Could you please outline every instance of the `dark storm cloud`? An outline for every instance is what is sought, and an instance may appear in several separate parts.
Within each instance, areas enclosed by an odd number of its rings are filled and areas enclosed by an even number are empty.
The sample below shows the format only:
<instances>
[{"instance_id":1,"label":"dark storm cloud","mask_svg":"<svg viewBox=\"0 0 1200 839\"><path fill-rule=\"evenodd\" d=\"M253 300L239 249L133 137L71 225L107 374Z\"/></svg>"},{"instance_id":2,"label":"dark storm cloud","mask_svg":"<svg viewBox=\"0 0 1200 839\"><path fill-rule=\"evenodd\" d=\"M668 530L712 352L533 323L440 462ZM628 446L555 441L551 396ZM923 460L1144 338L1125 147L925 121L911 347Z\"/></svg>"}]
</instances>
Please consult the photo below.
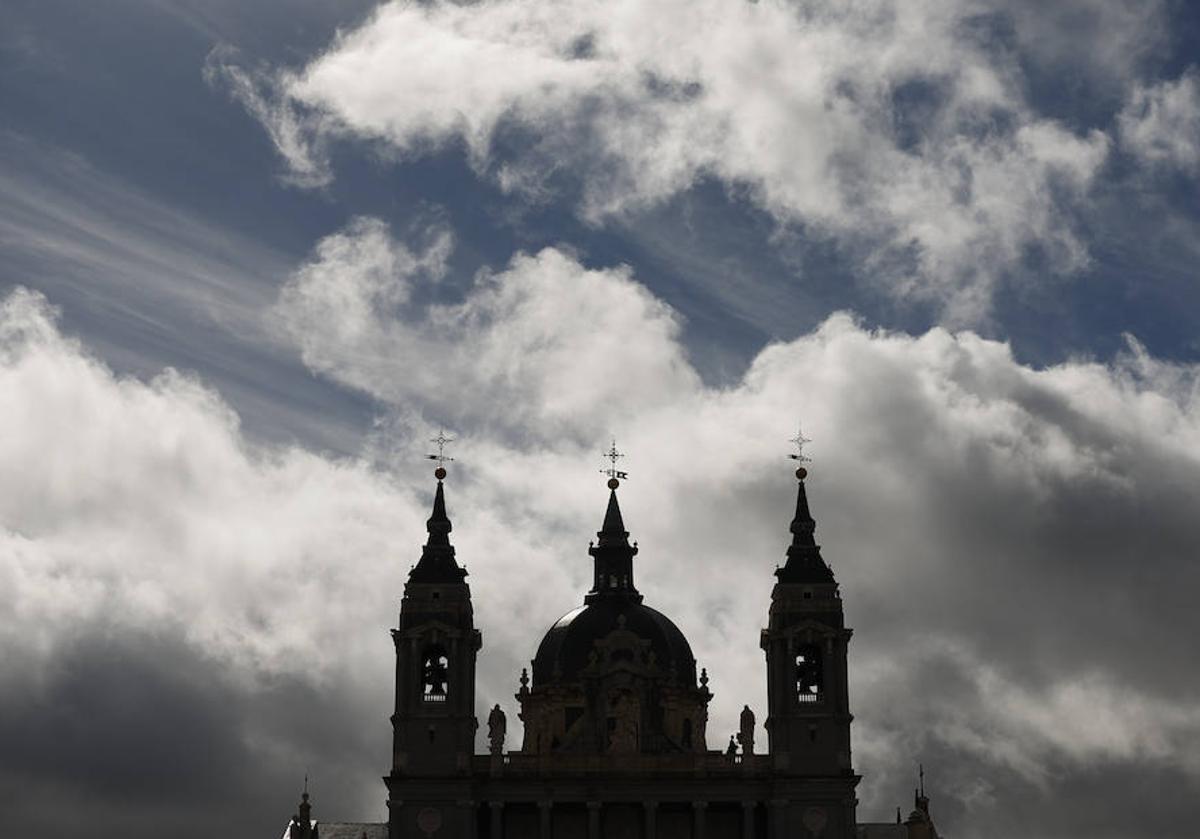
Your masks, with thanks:
<instances>
[{"instance_id":1,"label":"dark storm cloud","mask_svg":"<svg viewBox=\"0 0 1200 839\"><path fill-rule=\"evenodd\" d=\"M242 699L222 667L173 633L139 636L126 632L108 633L102 625L84 625L76 638L64 641L54 652L53 660L34 680L5 689L0 726L0 751L6 771L24 770L29 784L54 783L73 787L76 794L109 798L135 806L140 802L174 807L194 797L197 802L227 799L238 787L260 783L245 774L248 751L243 739Z\"/></svg>"},{"instance_id":2,"label":"dark storm cloud","mask_svg":"<svg viewBox=\"0 0 1200 839\"><path fill-rule=\"evenodd\" d=\"M956 837L979 835L1001 837L1015 836L1112 839L1154 836L1166 839L1187 839L1195 834L1194 778L1178 768L1153 759L1116 760L1089 767L1049 762L1045 769L1049 782L1040 784L980 756L965 755L958 746L929 737L910 740L907 745L924 756L927 793L933 794L932 812L937 825L964 825L943 833ZM917 783L917 766L911 762L896 763L886 778L886 800L894 802L892 813L880 812L881 817L893 814L898 806L905 817L913 807L913 793ZM977 827L981 808L990 811L985 824ZM865 767L866 772L883 767Z\"/></svg>"},{"instance_id":3,"label":"dark storm cloud","mask_svg":"<svg viewBox=\"0 0 1200 839\"><path fill-rule=\"evenodd\" d=\"M372 765L386 758L386 739L362 740L365 730L353 698L318 690L299 673L264 679L254 684L168 626L140 633L96 623L78 625L76 638L62 640L38 678L0 690L0 784L9 829L23 835L71 835L87 825L99 826L105 836L209 836L212 824L224 824L244 836L279 834L298 797L306 767L320 798L353 807L378 779ZM377 817L380 804L373 800L362 816ZM371 720L383 732L387 719Z\"/></svg>"}]
</instances>

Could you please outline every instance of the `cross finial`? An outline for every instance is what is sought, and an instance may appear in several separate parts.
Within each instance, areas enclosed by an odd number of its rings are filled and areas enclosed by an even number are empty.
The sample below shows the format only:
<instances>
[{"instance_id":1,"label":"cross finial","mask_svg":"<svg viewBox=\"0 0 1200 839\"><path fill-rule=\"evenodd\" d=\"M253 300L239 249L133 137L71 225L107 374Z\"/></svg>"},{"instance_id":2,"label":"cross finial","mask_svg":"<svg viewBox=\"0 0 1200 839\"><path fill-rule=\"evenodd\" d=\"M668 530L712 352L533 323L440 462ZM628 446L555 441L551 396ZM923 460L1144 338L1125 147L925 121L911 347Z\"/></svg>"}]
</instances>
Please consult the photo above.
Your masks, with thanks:
<instances>
[{"instance_id":1,"label":"cross finial","mask_svg":"<svg viewBox=\"0 0 1200 839\"><path fill-rule=\"evenodd\" d=\"M443 428L436 437L430 439L430 442L435 444L438 450L436 454L428 454L427 459L433 460L438 462L438 467L435 471L435 476L440 480L445 477L446 471L444 468L444 462L451 462L455 459L445 454L445 447L449 444L455 442L454 438L447 437Z\"/></svg>"},{"instance_id":2,"label":"cross finial","mask_svg":"<svg viewBox=\"0 0 1200 839\"><path fill-rule=\"evenodd\" d=\"M811 461L812 459L804 454L804 447L807 443L812 442L810 438L806 438L803 434L801 425L798 423L797 436L788 440L795 445L797 450L796 453L787 455L791 459L797 461L796 477L802 482L807 475L807 470L803 464Z\"/></svg>"},{"instance_id":3,"label":"cross finial","mask_svg":"<svg viewBox=\"0 0 1200 839\"><path fill-rule=\"evenodd\" d=\"M628 479L628 473L617 469L616 466L617 461L625 456L625 455L617 450L614 437L610 445L610 449L603 453L603 457L608 460L610 464L607 469L600 469L601 473L609 475L609 488L616 489L619 484L619 479Z\"/></svg>"},{"instance_id":4,"label":"cross finial","mask_svg":"<svg viewBox=\"0 0 1200 839\"><path fill-rule=\"evenodd\" d=\"M798 451L794 454L789 454L788 457L801 463L810 462L812 459L804 454L804 446L812 441L811 438L806 438L803 434L801 426L798 423L798 431L796 437L790 438L789 442L793 443Z\"/></svg>"}]
</instances>

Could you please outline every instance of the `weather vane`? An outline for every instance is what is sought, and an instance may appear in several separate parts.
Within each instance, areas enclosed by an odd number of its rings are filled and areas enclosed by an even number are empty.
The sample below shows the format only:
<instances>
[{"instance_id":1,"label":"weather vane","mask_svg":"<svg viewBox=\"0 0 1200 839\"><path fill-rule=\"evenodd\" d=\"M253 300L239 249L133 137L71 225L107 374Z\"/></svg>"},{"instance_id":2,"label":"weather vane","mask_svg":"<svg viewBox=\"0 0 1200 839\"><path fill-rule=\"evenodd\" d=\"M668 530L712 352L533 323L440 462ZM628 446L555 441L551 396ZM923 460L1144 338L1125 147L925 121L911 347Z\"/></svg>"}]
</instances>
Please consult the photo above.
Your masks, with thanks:
<instances>
[{"instance_id":1,"label":"weather vane","mask_svg":"<svg viewBox=\"0 0 1200 839\"><path fill-rule=\"evenodd\" d=\"M449 444L455 442L454 438L447 437L443 428L435 438L429 440L436 445L438 450L436 454L428 454L427 458L435 461L439 464L435 472L435 476L440 480L446 476L446 471L444 467L444 462L451 462L455 459L445 454L445 447Z\"/></svg>"},{"instance_id":2,"label":"weather vane","mask_svg":"<svg viewBox=\"0 0 1200 839\"><path fill-rule=\"evenodd\" d=\"M798 431L796 436L788 441L795 445L797 450L796 453L787 455L791 459L797 461L799 465L796 471L797 477L802 481L807 475L807 470L803 464L813 460L804 454L804 446L812 441L811 438L807 438L803 435L802 428L798 423Z\"/></svg>"},{"instance_id":3,"label":"weather vane","mask_svg":"<svg viewBox=\"0 0 1200 839\"><path fill-rule=\"evenodd\" d=\"M628 479L628 473L617 469L616 466L617 461L625 456L616 449L614 437L611 443L609 450L603 453L603 457L608 460L610 464L607 469L600 469L601 473L609 475L608 485L610 489L616 489L619 484L619 479Z\"/></svg>"}]
</instances>

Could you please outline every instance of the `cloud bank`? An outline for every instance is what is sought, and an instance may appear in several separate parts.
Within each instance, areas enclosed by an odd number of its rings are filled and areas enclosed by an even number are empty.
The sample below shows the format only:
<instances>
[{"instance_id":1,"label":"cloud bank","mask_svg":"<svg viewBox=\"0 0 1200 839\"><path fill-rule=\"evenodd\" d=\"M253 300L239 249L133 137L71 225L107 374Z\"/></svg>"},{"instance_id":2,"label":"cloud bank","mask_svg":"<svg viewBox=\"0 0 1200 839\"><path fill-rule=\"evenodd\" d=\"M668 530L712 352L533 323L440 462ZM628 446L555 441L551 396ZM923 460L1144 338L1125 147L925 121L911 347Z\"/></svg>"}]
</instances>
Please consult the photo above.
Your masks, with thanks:
<instances>
[{"instance_id":1,"label":"cloud bank","mask_svg":"<svg viewBox=\"0 0 1200 839\"><path fill-rule=\"evenodd\" d=\"M669 0L648 5L630 0L574 0L548 5L531 0L497 0L480 4L389 2L300 69L254 74L218 57L212 65L229 79L231 92L264 123L295 177L324 184L332 175L325 147L333 137L364 139L385 156L412 158L449 145L462 145L477 172L513 193L536 201L567 197L592 224L631 215L711 179L768 212L780 226L834 242L856 258L865 276L892 295L935 301L952 321L973 321L988 314L993 289L1037 262L1049 276L1075 273L1088 264L1088 252L1074 217L1107 160L1110 142L1103 130L1074 128L1039 111L1027 100L1027 66L1049 74L1063 61L1091 68L1106 90L1122 83L1156 38L1160 6L1089 0L1054 5L963 0L951 4L865 0L850 3L718 0ZM1100 49L1080 58L1078 31L1106 23Z\"/></svg>"},{"instance_id":2,"label":"cloud bank","mask_svg":"<svg viewBox=\"0 0 1200 839\"><path fill-rule=\"evenodd\" d=\"M678 621L713 678L712 744L719 744L745 701L762 711L763 662L756 644L795 496L782 450L797 413L818 443L810 490L820 539L844 589L852 643L852 694L863 819L883 818L905 799L913 762L932 764L941 823L957 837L1127 835L1185 835L1185 804L1200 788L1194 654L1197 527L1188 492L1200 483L1200 396L1196 368L1155 361L1135 344L1112 366L1079 361L1037 371L1016 362L1005 344L938 329L916 337L868 330L839 313L810 334L765 348L735 387L704 387L679 347L679 319L621 267L589 267L561 248L516 255L451 304L427 304L421 289L438 281L452 236L434 229L418 243L398 242L379 221L363 218L322 241L282 291L272 318L316 372L374 396L387 420L359 460L247 443L223 399L193 377L168 370L151 381L117 377L57 327L52 309L37 294L14 292L0 310L0 425L0 644L5 664L29 676L0 686L0 775L20 779L21 800L5 805L15 824L35 825L57 795L89 789L79 806L143 836L170 824L182 836L214 815L274 831L306 764L314 771L323 817L381 817L392 655L387 637L408 567L418 554L432 481L413 468L435 423L447 421L461 438L448 491L457 547L468 567L484 639L478 704L511 707L516 675L549 624L579 600L589 578L585 545L604 512L598 448L615 432L633 477L621 490L627 525L642 545L637 575L648 601ZM1132 812L1116 792L1133 775L1151 809ZM40 755L28 732L64 731L52 756ZM98 776L115 789L119 808L89 785ZM186 792L213 777L200 802ZM92 725L68 724L84 708Z\"/></svg>"}]
</instances>

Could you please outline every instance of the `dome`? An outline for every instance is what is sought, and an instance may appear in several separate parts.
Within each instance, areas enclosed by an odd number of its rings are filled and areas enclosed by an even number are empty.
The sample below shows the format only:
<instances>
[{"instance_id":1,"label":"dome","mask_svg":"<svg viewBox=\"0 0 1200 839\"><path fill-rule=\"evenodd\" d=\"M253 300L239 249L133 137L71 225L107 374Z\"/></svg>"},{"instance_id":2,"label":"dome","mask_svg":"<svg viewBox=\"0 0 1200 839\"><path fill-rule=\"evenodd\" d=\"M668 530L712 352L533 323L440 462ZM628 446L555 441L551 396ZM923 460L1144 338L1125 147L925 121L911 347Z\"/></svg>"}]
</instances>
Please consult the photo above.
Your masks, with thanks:
<instances>
[{"instance_id":1,"label":"dome","mask_svg":"<svg viewBox=\"0 0 1200 839\"><path fill-rule=\"evenodd\" d=\"M598 600L577 608L560 618L544 636L533 662L533 682L535 687L557 681L576 681L581 670L587 666L595 642L619 628L618 617L625 616L624 629L650 642L656 660L665 672L673 664L680 679L686 684L696 684L696 663L688 641L672 621L661 613L632 599L615 598Z\"/></svg>"}]
</instances>

